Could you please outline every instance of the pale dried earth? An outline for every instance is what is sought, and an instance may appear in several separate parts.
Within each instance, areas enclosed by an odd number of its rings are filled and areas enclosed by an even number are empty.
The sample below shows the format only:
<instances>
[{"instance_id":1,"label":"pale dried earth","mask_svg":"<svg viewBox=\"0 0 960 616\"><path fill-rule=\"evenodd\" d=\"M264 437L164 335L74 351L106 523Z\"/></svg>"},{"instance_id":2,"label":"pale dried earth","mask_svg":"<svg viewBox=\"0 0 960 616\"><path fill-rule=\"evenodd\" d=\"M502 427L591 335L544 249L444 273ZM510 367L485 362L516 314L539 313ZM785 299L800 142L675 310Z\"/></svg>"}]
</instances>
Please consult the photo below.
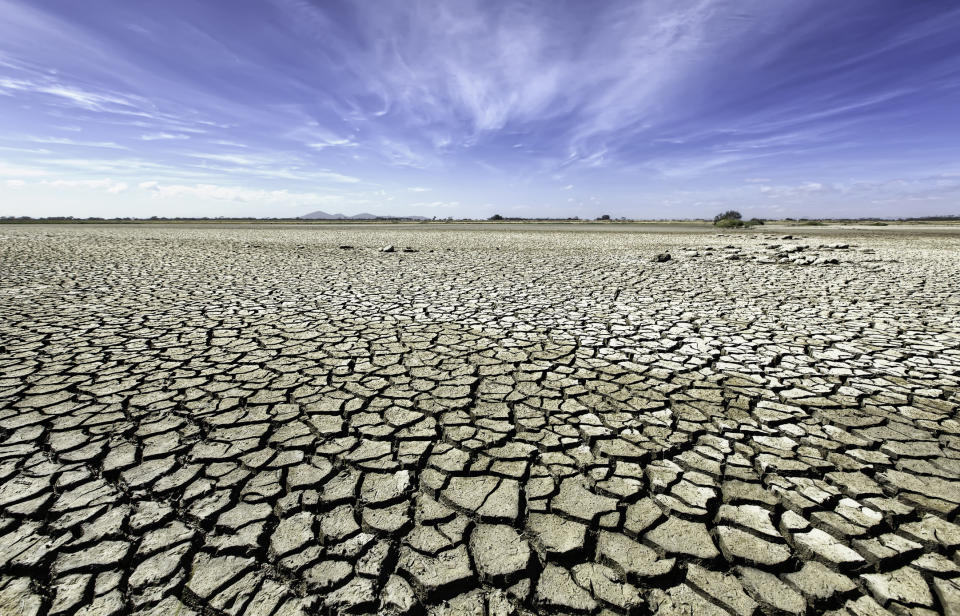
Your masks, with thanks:
<instances>
[{"instance_id":1,"label":"pale dried earth","mask_svg":"<svg viewBox=\"0 0 960 616\"><path fill-rule=\"evenodd\" d=\"M0 226L0 614L298 615L354 613L505 614L960 614L960 421L960 234L813 230L741 233L573 231L553 227L313 226L8 226Z\"/></svg>"}]
</instances>

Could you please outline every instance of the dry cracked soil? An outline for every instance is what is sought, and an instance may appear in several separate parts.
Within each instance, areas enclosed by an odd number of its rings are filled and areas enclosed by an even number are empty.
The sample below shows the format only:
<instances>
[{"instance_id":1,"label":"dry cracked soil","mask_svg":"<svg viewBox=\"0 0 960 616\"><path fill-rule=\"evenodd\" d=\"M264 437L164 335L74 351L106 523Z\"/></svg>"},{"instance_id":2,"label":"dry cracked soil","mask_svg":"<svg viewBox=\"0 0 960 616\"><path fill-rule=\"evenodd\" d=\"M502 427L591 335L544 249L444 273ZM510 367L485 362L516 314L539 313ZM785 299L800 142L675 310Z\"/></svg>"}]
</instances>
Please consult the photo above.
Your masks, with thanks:
<instances>
[{"instance_id":1,"label":"dry cracked soil","mask_svg":"<svg viewBox=\"0 0 960 616\"><path fill-rule=\"evenodd\" d=\"M0 226L0 615L147 615L454 614L909 614L960 613L960 393L960 234L895 231L621 232L502 226Z\"/></svg>"}]
</instances>

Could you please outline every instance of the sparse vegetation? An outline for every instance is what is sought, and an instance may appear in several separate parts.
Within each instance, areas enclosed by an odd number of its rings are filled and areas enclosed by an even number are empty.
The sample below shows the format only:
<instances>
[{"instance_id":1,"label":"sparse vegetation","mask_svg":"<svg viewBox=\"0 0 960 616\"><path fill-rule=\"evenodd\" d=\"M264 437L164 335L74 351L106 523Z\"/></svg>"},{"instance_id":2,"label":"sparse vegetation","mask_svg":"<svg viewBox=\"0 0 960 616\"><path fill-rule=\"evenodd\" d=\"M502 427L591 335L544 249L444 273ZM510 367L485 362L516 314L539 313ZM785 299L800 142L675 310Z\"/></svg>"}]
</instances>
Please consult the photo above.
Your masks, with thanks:
<instances>
[{"instance_id":1,"label":"sparse vegetation","mask_svg":"<svg viewBox=\"0 0 960 616\"><path fill-rule=\"evenodd\" d=\"M752 218L746 221L742 220L742 215L738 212L734 210L730 210L714 217L714 225L720 228L749 228L765 224L764 220L757 218Z\"/></svg>"},{"instance_id":2,"label":"sparse vegetation","mask_svg":"<svg viewBox=\"0 0 960 616\"><path fill-rule=\"evenodd\" d=\"M726 220L737 221L741 221L742 215L738 212L734 210L729 210L714 217L714 224L720 226L741 226L739 225L734 225L730 224L720 225L719 223Z\"/></svg>"},{"instance_id":3,"label":"sparse vegetation","mask_svg":"<svg viewBox=\"0 0 960 616\"><path fill-rule=\"evenodd\" d=\"M713 223L719 228L741 228L745 226L745 224L742 220L731 218L720 218Z\"/></svg>"}]
</instances>

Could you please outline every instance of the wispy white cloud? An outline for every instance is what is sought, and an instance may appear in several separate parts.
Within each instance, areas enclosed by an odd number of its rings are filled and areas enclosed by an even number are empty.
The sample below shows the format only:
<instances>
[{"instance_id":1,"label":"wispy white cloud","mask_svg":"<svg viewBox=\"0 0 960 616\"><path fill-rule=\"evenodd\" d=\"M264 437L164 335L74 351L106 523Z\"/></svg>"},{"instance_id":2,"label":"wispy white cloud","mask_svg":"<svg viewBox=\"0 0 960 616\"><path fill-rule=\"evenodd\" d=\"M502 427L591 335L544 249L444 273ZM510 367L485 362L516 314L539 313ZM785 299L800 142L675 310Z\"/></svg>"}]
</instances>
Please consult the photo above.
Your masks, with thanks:
<instances>
[{"instance_id":1,"label":"wispy white cloud","mask_svg":"<svg viewBox=\"0 0 960 616\"><path fill-rule=\"evenodd\" d=\"M706 186L765 204L898 197L895 185L852 190L846 177L929 176L956 156L948 119L959 102L957 42L949 34L960 26L960 9L929 3L908 10L895 4L865 13L848 3L783 5L756 0L680 0L668 3L613 0L599 4L470 0L330 4L298 0L271 0L251 8L251 20L231 20L230 7L221 4L155 3L138 7L135 19L121 0L103 0L95 6L0 0L0 159L3 178L79 181L109 177L128 184L124 198L147 190L128 188L151 178L163 186L191 187L190 199L204 193L233 194L223 186L315 196L346 189L367 192L350 197L401 208L455 202L457 213L470 214L471 203L556 207L558 214L587 214L575 209L620 203L626 215L633 204L683 200L691 208L713 207L715 199L692 192ZM581 198L554 206L545 197L575 187ZM431 202L414 201L424 185L432 188Z\"/></svg>"},{"instance_id":2,"label":"wispy white cloud","mask_svg":"<svg viewBox=\"0 0 960 616\"><path fill-rule=\"evenodd\" d=\"M173 198L188 196L210 199L248 202L253 201L260 201L270 203L275 203L279 201L306 200L313 202L324 201L319 195L305 194L296 195L284 190L278 190L272 191L239 187L205 184L189 185L160 183L155 181L147 181L139 184L139 188L150 191L153 195L163 198Z\"/></svg>"},{"instance_id":3,"label":"wispy white cloud","mask_svg":"<svg viewBox=\"0 0 960 616\"><path fill-rule=\"evenodd\" d=\"M0 160L0 176L19 178L28 177L36 177L48 175L48 172L44 169L9 163Z\"/></svg>"},{"instance_id":4,"label":"wispy white cloud","mask_svg":"<svg viewBox=\"0 0 960 616\"><path fill-rule=\"evenodd\" d=\"M148 160L136 158L115 158L111 159L105 158L98 159L90 158L51 158L44 162L44 174L80 173L85 174L103 173L120 174L141 173L147 171L154 171L177 172L179 168Z\"/></svg>"},{"instance_id":5,"label":"wispy white cloud","mask_svg":"<svg viewBox=\"0 0 960 616\"><path fill-rule=\"evenodd\" d=\"M314 177L319 180L329 181L349 184L353 184L361 182L360 178L325 170L318 170L309 173Z\"/></svg>"},{"instance_id":6,"label":"wispy white cloud","mask_svg":"<svg viewBox=\"0 0 960 616\"><path fill-rule=\"evenodd\" d=\"M322 150L330 148L345 147L358 147L357 143L348 139L332 139L325 141L318 141L307 144L310 148L317 150Z\"/></svg>"},{"instance_id":7,"label":"wispy white cloud","mask_svg":"<svg viewBox=\"0 0 960 616\"><path fill-rule=\"evenodd\" d=\"M329 194L310 192L299 192L284 190L269 190L240 186L233 186L210 184L195 184L191 185L167 183L155 181L145 181L137 184L138 189L146 191L156 199L173 199L188 198L209 201L226 201L273 206L282 206L286 208L320 207L335 205L339 207L370 203L367 199L359 198L355 195Z\"/></svg>"},{"instance_id":8,"label":"wispy white cloud","mask_svg":"<svg viewBox=\"0 0 960 616\"><path fill-rule=\"evenodd\" d=\"M376 152L391 165L402 167L423 168L429 167L436 162L431 156L414 151L408 144L383 138L379 144L373 147Z\"/></svg>"},{"instance_id":9,"label":"wispy white cloud","mask_svg":"<svg viewBox=\"0 0 960 616\"><path fill-rule=\"evenodd\" d=\"M90 111L108 111L118 113L129 113L143 105L144 101L139 100L135 97L104 91L94 91L73 85L64 84L50 78L45 77L36 80L0 78L0 95L12 96L18 93L29 93L45 95L61 103L81 108Z\"/></svg>"},{"instance_id":10,"label":"wispy white cloud","mask_svg":"<svg viewBox=\"0 0 960 616\"><path fill-rule=\"evenodd\" d=\"M160 132L158 133L154 133L144 134L140 136L140 139L144 141L156 141L179 140L189 139L190 135L171 133Z\"/></svg>"},{"instance_id":11,"label":"wispy white cloud","mask_svg":"<svg viewBox=\"0 0 960 616\"><path fill-rule=\"evenodd\" d=\"M342 183L360 183L360 178L322 168L314 168L308 165L305 160L295 155L249 154L205 153L186 153L187 157L220 163L225 163L244 169L244 173L281 179L296 180L307 180ZM207 168L230 170L230 167L208 167Z\"/></svg>"},{"instance_id":12,"label":"wispy white cloud","mask_svg":"<svg viewBox=\"0 0 960 616\"><path fill-rule=\"evenodd\" d=\"M117 182L107 178L105 179L63 180L47 180L40 182L41 185L50 186L58 188L79 188L103 190L111 194L118 194L127 190L130 186L125 182Z\"/></svg>"},{"instance_id":13,"label":"wispy white cloud","mask_svg":"<svg viewBox=\"0 0 960 616\"><path fill-rule=\"evenodd\" d=\"M60 145L72 146L90 148L95 148L118 149L125 150L130 148L123 145L110 141L85 141L59 137L34 137L26 140L34 143Z\"/></svg>"},{"instance_id":14,"label":"wispy white cloud","mask_svg":"<svg viewBox=\"0 0 960 616\"><path fill-rule=\"evenodd\" d=\"M252 166L261 165L273 160L264 156L233 154L209 153L188 153L187 156L201 159L229 163L240 166Z\"/></svg>"}]
</instances>

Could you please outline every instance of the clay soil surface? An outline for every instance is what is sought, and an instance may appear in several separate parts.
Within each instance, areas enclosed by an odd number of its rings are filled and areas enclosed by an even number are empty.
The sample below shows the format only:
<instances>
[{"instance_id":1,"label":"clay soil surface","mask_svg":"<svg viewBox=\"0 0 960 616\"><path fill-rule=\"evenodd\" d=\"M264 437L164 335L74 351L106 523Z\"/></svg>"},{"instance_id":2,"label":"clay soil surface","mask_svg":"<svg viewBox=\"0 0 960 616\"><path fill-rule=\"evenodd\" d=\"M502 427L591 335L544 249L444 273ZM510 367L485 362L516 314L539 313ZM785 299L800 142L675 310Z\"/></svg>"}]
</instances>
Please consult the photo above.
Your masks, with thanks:
<instances>
[{"instance_id":1,"label":"clay soil surface","mask_svg":"<svg viewBox=\"0 0 960 616\"><path fill-rule=\"evenodd\" d=\"M166 615L433 614L804 614L958 613L960 602L960 228L939 226L768 228L720 235L708 225L661 225L0 225L0 614Z\"/></svg>"}]
</instances>

